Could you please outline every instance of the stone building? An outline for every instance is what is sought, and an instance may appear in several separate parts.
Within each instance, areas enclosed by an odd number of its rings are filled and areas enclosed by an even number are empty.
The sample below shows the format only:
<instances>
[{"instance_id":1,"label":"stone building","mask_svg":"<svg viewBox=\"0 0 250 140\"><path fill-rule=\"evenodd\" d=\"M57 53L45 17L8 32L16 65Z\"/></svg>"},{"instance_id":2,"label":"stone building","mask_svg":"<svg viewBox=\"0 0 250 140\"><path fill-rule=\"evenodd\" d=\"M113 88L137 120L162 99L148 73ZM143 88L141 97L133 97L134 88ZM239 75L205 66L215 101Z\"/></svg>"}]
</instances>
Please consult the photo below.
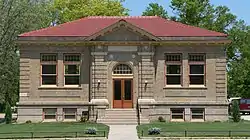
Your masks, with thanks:
<instances>
[{"instance_id":1,"label":"stone building","mask_svg":"<svg viewBox=\"0 0 250 140\"><path fill-rule=\"evenodd\" d=\"M225 48L230 42L225 34L207 30L164 19L156 16L139 16L111 17L95 16L85 18L59 25L22 34L18 38L17 42L20 49L20 99L18 103L18 121L23 122L28 120L35 121L56 121L79 120L82 115L90 114L90 118L97 117L95 118L105 122L105 116L114 114L123 116L123 112L135 111L138 102L141 116L150 120L157 119L160 115L169 121L224 121L228 119L228 113L226 73L226 59Z\"/></svg>"}]
</instances>

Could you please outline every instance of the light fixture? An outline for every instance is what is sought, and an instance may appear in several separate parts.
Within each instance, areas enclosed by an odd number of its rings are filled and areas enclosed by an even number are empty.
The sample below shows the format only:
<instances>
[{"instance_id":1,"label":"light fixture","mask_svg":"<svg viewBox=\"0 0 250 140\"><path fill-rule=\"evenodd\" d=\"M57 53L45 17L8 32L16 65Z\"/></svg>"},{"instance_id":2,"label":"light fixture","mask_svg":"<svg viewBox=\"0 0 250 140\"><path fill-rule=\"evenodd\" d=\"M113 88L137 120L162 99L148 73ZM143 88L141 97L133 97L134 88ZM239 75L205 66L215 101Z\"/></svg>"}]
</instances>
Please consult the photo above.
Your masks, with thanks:
<instances>
[{"instance_id":1,"label":"light fixture","mask_svg":"<svg viewBox=\"0 0 250 140\"><path fill-rule=\"evenodd\" d=\"M96 81L99 83L97 84L100 84L100 80Z\"/></svg>"},{"instance_id":2,"label":"light fixture","mask_svg":"<svg viewBox=\"0 0 250 140\"><path fill-rule=\"evenodd\" d=\"M148 81L146 79L145 82L146 86L148 83Z\"/></svg>"}]
</instances>

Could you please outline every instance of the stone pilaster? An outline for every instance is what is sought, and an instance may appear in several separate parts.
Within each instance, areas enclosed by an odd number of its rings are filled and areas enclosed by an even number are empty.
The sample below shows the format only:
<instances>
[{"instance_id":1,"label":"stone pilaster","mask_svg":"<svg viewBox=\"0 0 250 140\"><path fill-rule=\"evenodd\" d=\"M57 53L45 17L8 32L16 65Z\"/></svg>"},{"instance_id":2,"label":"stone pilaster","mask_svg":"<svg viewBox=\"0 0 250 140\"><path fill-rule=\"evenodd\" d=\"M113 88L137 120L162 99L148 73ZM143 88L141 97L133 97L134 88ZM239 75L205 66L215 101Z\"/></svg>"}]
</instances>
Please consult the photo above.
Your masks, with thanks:
<instances>
[{"instance_id":1,"label":"stone pilaster","mask_svg":"<svg viewBox=\"0 0 250 140\"><path fill-rule=\"evenodd\" d=\"M99 46L97 47L93 47L91 55L92 57L92 63L91 68L92 80L91 99L106 99L107 97L107 63L105 60L105 58L107 54L107 52L104 52L104 47Z\"/></svg>"},{"instance_id":2,"label":"stone pilaster","mask_svg":"<svg viewBox=\"0 0 250 140\"><path fill-rule=\"evenodd\" d=\"M141 52L138 52L138 56L139 55L141 59L139 63L139 70L138 75L139 83L138 88L139 86L139 97L142 98L146 99L149 98L149 99L154 97L153 93L154 77L154 57L154 51L153 53L152 48L149 47L148 51L144 50L141 47Z\"/></svg>"}]
</instances>

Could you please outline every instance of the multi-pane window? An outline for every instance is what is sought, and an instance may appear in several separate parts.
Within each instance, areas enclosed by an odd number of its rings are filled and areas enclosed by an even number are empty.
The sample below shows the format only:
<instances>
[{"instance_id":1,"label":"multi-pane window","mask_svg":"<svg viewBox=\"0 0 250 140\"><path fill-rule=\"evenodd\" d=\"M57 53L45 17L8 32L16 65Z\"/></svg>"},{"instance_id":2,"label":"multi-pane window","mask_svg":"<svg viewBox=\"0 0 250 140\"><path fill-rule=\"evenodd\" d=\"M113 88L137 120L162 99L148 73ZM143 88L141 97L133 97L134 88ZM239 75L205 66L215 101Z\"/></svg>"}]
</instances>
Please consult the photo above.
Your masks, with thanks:
<instances>
[{"instance_id":1,"label":"multi-pane window","mask_svg":"<svg viewBox=\"0 0 250 140\"><path fill-rule=\"evenodd\" d=\"M180 54L166 54L166 84L169 85L181 85L181 77L182 73L181 75L182 67L182 55Z\"/></svg>"},{"instance_id":2,"label":"multi-pane window","mask_svg":"<svg viewBox=\"0 0 250 140\"><path fill-rule=\"evenodd\" d=\"M120 64L116 66L113 71L113 74L121 74L125 75L132 74L132 70L128 65L124 64Z\"/></svg>"},{"instance_id":3,"label":"multi-pane window","mask_svg":"<svg viewBox=\"0 0 250 140\"><path fill-rule=\"evenodd\" d=\"M43 109L44 115L44 119L56 119L56 115L57 109L55 108L45 108Z\"/></svg>"},{"instance_id":4,"label":"multi-pane window","mask_svg":"<svg viewBox=\"0 0 250 140\"><path fill-rule=\"evenodd\" d=\"M78 85L79 87L80 83L80 70L81 62L81 58L80 54L65 54L64 57L64 84L67 85Z\"/></svg>"},{"instance_id":5,"label":"multi-pane window","mask_svg":"<svg viewBox=\"0 0 250 140\"><path fill-rule=\"evenodd\" d=\"M205 59L205 54L189 54L189 84L192 85L205 85L205 61L206 57Z\"/></svg>"},{"instance_id":6,"label":"multi-pane window","mask_svg":"<svg viewBox=\"0 0 250 140\"><path fill-rule=\"evenodd\" d=\"M171 111L171 118L174 119L183 119L184 121L184 108L172 108Z\"/></svg>"},{"instance_id":7,"label":"multi-pane window","mask_svg":"<svg viewBox=\"0 0 250 140\"><path fill-rule=\"evenodd\" d=\"M57 85L57 55L55 54L41 54L40 63L41 61L41 84L44 85Z\"/></svg>"},{"instance_id":8,"label":"multi-pane window","mask_svg":"<svg viewBox=\"0 0 250 140\"><path fill-rule=\"evenodd\" d=\"M76 119L76 117L77 109L75 108L65 108L63 109L64 115L64 119Z\"/></svg>"},{"instance_id":9,"label":"multi-pane window","mask_svg":"<svg viewBox=\"0 0 250 140\"><path fill-rule=\"evenodd\" d=\"M204 108L193 108L191 109L192 119L200 119L204 120Z\"/></svg>"}]
</instances>

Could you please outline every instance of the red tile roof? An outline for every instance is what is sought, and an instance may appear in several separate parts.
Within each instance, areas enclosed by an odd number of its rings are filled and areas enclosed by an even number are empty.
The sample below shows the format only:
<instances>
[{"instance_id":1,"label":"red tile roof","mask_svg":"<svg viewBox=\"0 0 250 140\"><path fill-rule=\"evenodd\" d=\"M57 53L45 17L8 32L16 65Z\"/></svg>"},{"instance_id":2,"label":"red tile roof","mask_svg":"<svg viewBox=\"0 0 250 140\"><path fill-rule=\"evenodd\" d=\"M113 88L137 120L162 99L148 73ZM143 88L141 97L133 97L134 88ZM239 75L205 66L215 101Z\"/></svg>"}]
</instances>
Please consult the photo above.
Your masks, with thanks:
<instances>
[{"instance_id":1,"label":"red tile roof","mask_svg":"<svg viewBox=\"0 0 250 140\"><path fill-rule=\"evenodd\" d=\"M114 16L91 16L59 25L58 26L50 27L38 30L25 33L20 35L21 37L48 36L79 36L90 36L95 33L123 19L127 22L132 24L158 37L198 37L227 36L226 34L221 33L200 28L183 24L178 22L173 21L164 19L156 16L126 16L122 17Z\"/></svg>"}]
</instances>

